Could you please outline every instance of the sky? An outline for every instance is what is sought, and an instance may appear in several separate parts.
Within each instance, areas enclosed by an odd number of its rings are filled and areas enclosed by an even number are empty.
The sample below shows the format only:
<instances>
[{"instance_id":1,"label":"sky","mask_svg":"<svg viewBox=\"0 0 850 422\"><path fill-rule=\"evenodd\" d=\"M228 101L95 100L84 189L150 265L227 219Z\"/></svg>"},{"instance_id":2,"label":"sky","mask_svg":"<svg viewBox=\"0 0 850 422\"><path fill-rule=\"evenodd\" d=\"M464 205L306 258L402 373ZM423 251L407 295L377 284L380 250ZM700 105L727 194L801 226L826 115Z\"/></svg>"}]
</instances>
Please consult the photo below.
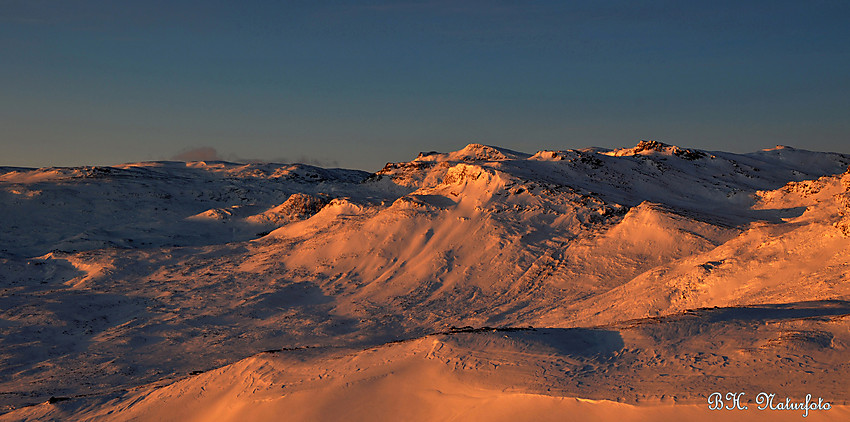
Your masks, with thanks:
<instances>
[{"instance_id":1,"label":"sky","mask_svg":"<svg viewBox=\"0 0 850 422\"><path fill-rule=\"evenodd\" d=\"M409 161L420 151L452 151L474 142L532 153L544 149L630 147L645 138L699 149L749 152L782 144L810 150L850 152L850 1L461 1L426 0L374 1L0 0L0 165L29 167L95 165L166 159L297 162L378 171L386 162Z\"/></svg>"}]
</instances>

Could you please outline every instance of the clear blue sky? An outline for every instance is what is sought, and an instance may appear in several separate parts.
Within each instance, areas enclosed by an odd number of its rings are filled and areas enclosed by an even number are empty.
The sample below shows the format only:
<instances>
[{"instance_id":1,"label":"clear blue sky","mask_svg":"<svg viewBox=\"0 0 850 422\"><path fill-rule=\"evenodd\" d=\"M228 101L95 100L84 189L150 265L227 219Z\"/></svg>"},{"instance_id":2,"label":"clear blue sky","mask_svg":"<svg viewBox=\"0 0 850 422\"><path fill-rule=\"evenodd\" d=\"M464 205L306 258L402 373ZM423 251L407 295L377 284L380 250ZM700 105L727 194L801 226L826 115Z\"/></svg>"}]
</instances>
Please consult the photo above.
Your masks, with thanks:
<instances>
[{"instance_id":1,"label":"clear blue sky","mask_svg":"<svg viewBox=\"0 0 850 422\"><path fill-rule=\"evenodd\" d=\"M376 171L387 161L410 160L421 150L453 150L475 141L534 153L538 149L631 146L641 139L655 139L686 147L743 152L784 144L808 149L850 152L850 1L440 1L222 1L0 0L0 165L27 166L108 164L196 155L238 159L308 161Z\"/></svg>"}]
</instances>

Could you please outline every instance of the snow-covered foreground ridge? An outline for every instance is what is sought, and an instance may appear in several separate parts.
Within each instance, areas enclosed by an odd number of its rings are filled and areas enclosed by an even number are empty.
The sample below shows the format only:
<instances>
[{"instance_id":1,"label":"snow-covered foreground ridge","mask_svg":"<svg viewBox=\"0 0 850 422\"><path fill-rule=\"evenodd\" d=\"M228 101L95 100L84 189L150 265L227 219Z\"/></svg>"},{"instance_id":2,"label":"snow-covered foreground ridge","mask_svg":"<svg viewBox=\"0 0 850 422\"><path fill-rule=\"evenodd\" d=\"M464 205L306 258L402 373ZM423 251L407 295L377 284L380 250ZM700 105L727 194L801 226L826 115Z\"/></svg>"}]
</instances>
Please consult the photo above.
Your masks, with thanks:
<instances>
[{"instance_id":1,"label":"snow-covered foreground ridge","mask_svg":"<svg viewBox=\"0 0 850 422\"><path fill-rule=\"evenodd\" d=\"M842 415L839 406L846 404L847 341L850 292L850 156L783 147L746 154L694 150L644 140L633 148L522 152L475 144L451 153L423 153L411 162L391 163L376 173L299 165L204 162L148 162L109 167L26 169L0 167L0 293L0 400L7 419L158 418L180 409L213 408L234 418L247 414L272 419L279 411L305 419L335 419L332 402L373 403L350 413L363 419L400 412L421 420L509 415L508 408L531 408L620 416L641 420L659 418L642 412L708 412L705 400L715 386L745 391L752 400L761 388L797 399L809 392L838 407L817 417ZM534 331L457 330L464 327L534 327ZM759 412L746 417L784 418L788 412ZM438 401L447 413L427 412ZM652 411L633 404L656 404ZM271 355L259 352L295 348Z\"/></svg>"}]
</instances>

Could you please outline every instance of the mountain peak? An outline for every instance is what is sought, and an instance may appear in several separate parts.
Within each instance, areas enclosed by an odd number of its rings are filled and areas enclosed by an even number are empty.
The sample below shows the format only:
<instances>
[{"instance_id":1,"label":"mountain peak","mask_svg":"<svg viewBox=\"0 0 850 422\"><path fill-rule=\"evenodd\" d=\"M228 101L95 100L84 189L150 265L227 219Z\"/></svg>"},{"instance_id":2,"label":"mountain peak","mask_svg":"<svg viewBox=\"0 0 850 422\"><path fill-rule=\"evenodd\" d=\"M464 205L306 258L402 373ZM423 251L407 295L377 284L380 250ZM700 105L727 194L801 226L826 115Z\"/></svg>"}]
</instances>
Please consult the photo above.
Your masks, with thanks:
<instances>
[{"instance_id":1,"label":"mountain peak","mask_svg":"<svg viewBox=\"0 0 850 422\"><path fill-rule=\"evenodd\" d=\"M460 150L447 153L427 152L429 153L420 153L415 161L464 161L468 162L477 161L498 161L518 159L525 159L531 156L531 155L501 147L474 143L470 143Z\"/></svg>"},{"instance_id":2,"label":"mountain peak","mask_svg":"<svg viewBox=\"0 0 850 422\"><path fill-rule=\"evenodd\" d=\"M793 150L797 149L790 146L782 145L776 145L775 147L763 149L762 151L768 151L787 150Z\"/></svg>"},{"instance_id":3,"label":"mountain peak","mask_svg":"<svg viewBox=\"0 0 850 422\"><path fill-rule=\"evenodd\" d=\"M649 155L655 154L670 155L689 160L695 160L709 155L702 150L680 148L678 146L666 144L662 142L654 140L641 140L635 147L619 149L603 153L607 155L618 157L626 156Z\"/></svg>"}]
</instances>

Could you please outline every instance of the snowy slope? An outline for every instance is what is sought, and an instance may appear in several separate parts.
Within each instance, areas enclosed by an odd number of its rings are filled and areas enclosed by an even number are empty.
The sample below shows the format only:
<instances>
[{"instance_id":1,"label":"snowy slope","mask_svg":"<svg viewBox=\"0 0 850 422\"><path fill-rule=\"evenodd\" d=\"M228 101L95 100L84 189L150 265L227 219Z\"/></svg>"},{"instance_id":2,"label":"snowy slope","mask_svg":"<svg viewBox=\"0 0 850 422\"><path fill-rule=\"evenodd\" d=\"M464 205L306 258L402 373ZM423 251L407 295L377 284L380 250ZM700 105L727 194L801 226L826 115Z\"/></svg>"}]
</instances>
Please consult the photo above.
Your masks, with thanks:
<instances>
[{"instance_id":1,"label":"snowy slope","mask_svg":"<svg viewBox=\"0 0 850 422\"><path fill-rule=\"evenodd\" d=\"M358 351L330 348L267 351L216 370L190 376L165 387L153 385L100 397L57 402L24 409L10 416L66 419L155 420L272 420L283 417L289 420L561 420L568 415L589 420L604 420L616 417L628 420L654 420L686 417L691 420L800 420L805 411L758 411L755 399L758 392L773 392L782 385L779 403L789 397L799 400L816 389L819 398L831 404L831 410L809 410L805 420L845 420L850 414L846 398L846 382L850 369L845 360L850 339L850 302L828 301L781 305L699 310L659 319L635 320L613 326L565 329L505 329L453 330ZM705 409L707 395L717 391L745 392L741 402L750 409L722 415Z\"/></svg>"},{"instance_id":2,"label":"snowy slope","mask_svg":"<svg viewBox=\"0 0 850 422\"><path fill-rule=\"evenodd\" d=\"M525 153L475 144L451 153L424 153L409 163L391 163L375 173L300 165L150 162L111 167L0 169L0 210L4 215L0 245L0 399L6 410L45 401L52 396L104 395L149 383L168 384L191 372L227 367L264 350L307 346L345 350L350 354L396 340L417 338L455 326L508 326L559 329L615 324L629 319L672 314L700 307L848 300L848 156L782 147L744 155L687 149L649 141L619 150L592 149ZM549 394L525 384L516 379L518 394L618 400L583 388ZM601 387L616 381L592 370L586 375ZM482 389L502 389L492 378L480 373ZM661 393L640 383L635 389L653 397ZM312 357L302 363L305 372L319 364ZM88 402L85 415L101 409ZM518 355L508 353L500 358L509 363ZM840 346L833 353L849 357ZM637 370L625 364L623 374ZM768 361L750 367L764 369ZM514 383L508 375L499 383Z\"/></svg>"},{"instance_id":3,"label":"snowy slope","mask_svg":"<svg viewBox=\"0 0 850 422\"><path fill-rule=\"evenodd\" d=\"M785 303L804 297L810 300L850 297L850 237L847 229L850 219L850 170L840 175L828 176L805 182L792 182L778 190L757 192L758 200L752 209L761 211L794 210L798 217L787 217L780 223L757 221L750 224L736 237L709 251L659 266L590 301L579 301L572 307L579 312L573 319L587 323L601 323L630 318L637 318L708 306L725 306L758 303ZM552 315L551 322L561 321L564 315ZM641 301L628 300L639 294Z\"/></svg>"},{"instance_id":4,"label":"snowy slope","mask_svg":"<svg viewBox=\"0 0 850 422\"><path fill-rule=\"evenodd\" d=\"M356 184L369 175L365 172L351 170L325 169L306 165L240 164L221 162L145 162L112 167L52 168L36 169L0 168L0 211L4 217L4 236L0 252L17 256L38 256L53 250L78 251L109 247L128 248L216 244L253 238L257 232L273 228L262 220L246 222L230 220L262 213L285 202L291 194L332 194L345 186Z\"/></svg>"}]
</instances>

